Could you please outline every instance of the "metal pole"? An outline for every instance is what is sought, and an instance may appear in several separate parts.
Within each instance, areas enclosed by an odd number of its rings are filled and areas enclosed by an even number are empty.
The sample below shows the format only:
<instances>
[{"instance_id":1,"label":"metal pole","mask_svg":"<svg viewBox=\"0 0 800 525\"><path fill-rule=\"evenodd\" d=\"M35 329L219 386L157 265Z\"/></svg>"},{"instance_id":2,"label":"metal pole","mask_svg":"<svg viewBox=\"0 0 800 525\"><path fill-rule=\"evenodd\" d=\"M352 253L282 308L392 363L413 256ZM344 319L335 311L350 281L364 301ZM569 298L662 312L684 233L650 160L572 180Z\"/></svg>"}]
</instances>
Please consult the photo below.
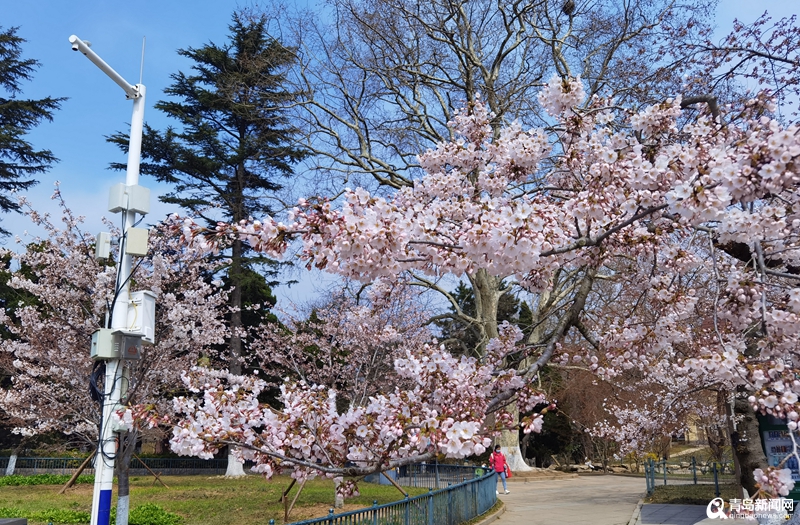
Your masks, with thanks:
<instances>
[{"instance_id":1,"label":"metal pole","mask_svg":"<svg viewBox=\"0 0 800 525\"><path fill-rule=\"evenodd\" d=\"M100 69L124 90L129 99L137 97L135 87L131 85L120 75L104 61L83 41L75 35L71 35L68 40L72 46L73 50L81 52Z\"/></svg>"},{"instance_id":2,"label":"metal pole","mask_svg":"<svg viewBox=\"0 0 800 525\"><path fill-rule=\"evenodd\" d=\"M428 525L434 525L434 505L433 500L432 489L429 489L428 498Z\"/></svg>"},{"instance_id":3,"label":"metal pole","mask_svg":"<svg viewBox=\"0 0 800 525\"><path fill-rule=\"evenodd\" d=\"M696 459L693 455L692 458L692 462L693 480L695 485L697 485L697 478L696 463Z\"/></svg>"},{"instance_id":4,"label":"metal pole","mask_svg":"<svg viewBox=\"0 0 800 525\"><path fill-rule=\"evenodd\" d=\"M715 488L715 496L718 497L720 496L720 492L718 478L718 474L717 465L716 461L714 461L713 466L713 472Z\"/></svg>"},{"instance_id":5,"label":"metal pole","mask_svg":"<svg viewBox=\"0 0 800 525\"><path fill-rule=\"evenodd\" d=\"M452 490L449 489L450 485L448 483L447 497L448 495L447 503L447 507L448 525L452 525L454 520L453 512L452 495Z\"/></svg>"},{"instance_id":6,"label":"metal pole","mask_svg":"<svg viewBox=\"0 0 800 525\"><path fill-rule=\"evenodd\" d=\"M121 363L119 359L106 360L106 368L99 447L95 462L95 481L91 517L91 525L109 525L111 505L115 456L117 451L116 439L111 423L112 415L118 407L123 390L128 388L124 385ZM82 53L117 84L122 88L128 98L133 100L133 107L126 176L126 186L138 185L146 88L143 84L131 85L120 75L97 55L86 43L73 34L69 39L73 49ZM135 213L126 209L122 211L123 229L123 238L119 246L119 261L117 279L119 289L115 290L116 299L112 313L111 329L125 329L127 324L127 299L129 291L132 257L125 252L125 236L135 222ZM120 499L119 506L127 505L129 501ZM127 509L118 508L118 513L127 513Z\"/></svg>"},{"instance_id":7,"label":"metal pole","mask_svg":"<svg viewBox=\"0 0 800 525\"><path fill-rule=\"evenodd\" d=\"M92 505L91 525L109 525L113 484L114 462L116 451L116 442L111 423L111 418L114 410L119 401L120 387L119 374L120 364L119 360L110 360L106 362L105 387L103 400L101 426L100 430L101 436L95 461L95 481Z\"/></svg>"},{"instance_id":8,"label":"metal pole","mask_svg":"<svg viewBox=\"0 0 800 525\"><path fill-rule=\"evenodd\" d=\"M471 519L479 515L477 510L479 507L476 490L477 488L477 480L471 480L468 486L463 487L465 488L464 494L468 501L471 500L473 503L473 512L469 516L470 520ZM467 493L469 497L467 499Z\"/></svg>"}]
</instances>

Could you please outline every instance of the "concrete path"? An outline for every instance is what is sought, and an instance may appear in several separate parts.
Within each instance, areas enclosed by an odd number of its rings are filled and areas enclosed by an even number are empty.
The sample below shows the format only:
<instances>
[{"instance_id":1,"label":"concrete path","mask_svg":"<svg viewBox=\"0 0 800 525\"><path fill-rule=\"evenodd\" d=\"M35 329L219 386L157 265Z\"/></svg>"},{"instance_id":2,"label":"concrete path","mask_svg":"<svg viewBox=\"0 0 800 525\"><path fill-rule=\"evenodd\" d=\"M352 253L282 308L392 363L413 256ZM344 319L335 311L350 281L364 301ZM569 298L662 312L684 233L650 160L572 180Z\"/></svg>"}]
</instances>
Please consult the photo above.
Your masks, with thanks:
<instances>
[{"instance_id":1,"label":"concrete path","mask_svg":"<svg viewBox=\"0 0 800 525\"><path fill-rule=\"evenodd\" d=\"M641 478L608 475L579 477L573 479L532 481L524 483L509 483L510 494L498 496L506 503L506 511L495 523L499 525L552 525L560 523L574 525L627 525L638 503L645 491L645 480Z\"/></svg>"}]
</instances>

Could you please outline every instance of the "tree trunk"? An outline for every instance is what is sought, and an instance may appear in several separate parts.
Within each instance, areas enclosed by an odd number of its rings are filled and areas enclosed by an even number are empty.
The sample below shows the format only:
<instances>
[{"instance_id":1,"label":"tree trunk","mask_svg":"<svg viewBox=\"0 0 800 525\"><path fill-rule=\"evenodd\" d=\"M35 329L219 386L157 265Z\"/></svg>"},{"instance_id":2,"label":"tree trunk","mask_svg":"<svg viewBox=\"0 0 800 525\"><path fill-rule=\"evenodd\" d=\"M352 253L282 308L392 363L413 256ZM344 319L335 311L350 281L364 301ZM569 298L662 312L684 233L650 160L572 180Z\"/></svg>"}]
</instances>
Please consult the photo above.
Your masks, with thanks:
<instances>
[{"instance_id":1,"label":"tree trunk","mask_svg":"<svg viewBox=\"0 0 800 525\"><path fill-rule=\"evenodd\" d=\"M334 506L336 508L343 508L344 504L344 499L339 490L340 485L344 482L342 477L334 477L334 492L335 490Z\"/></svg>"},{"instance_id":2,"label":"tree trunk","mask_svg":"<svg viewBox=\"0 0 800 525\"><path fill-rule=\"evenodd\" d=\"M14 474L15 470L16 463L18 458L18 454L22 451L25 441L24 437L17 446L13 450L8 463L5 473L6 476L10 476Z\"/></svg>"},{"instance_id":3,"label":"tree trunk","mask_svg":"<svg viewBox=\"0 0 800 525\"><path fill-rule=\"evenodd\" d=\"M16 462L17 460L17 450L14 450L9 459L9 461L5 472L5 476L10 476L14 474Z\"/></svg>"},{"instance_id":4,"label":"tree trunk","mask_svg":"<svg viewBox=\"0 0 800 525\"><path fill-rule=\"evenodd\" d=\"M231 317L230 328L231 332L229 352L229 361L228 368L230 373L238 375L242 374L242 365L241 361L242 353L242 342L240 333L242 326L242 315L241 311L242 301L242 292L241 285L243 260L242 262L243 244L240 239L233 240L231 264L229 270L229 276L232 287L230 297Z\"/></svg>"},{"instance_id":5,"label":"tree trunk","mask_svg":"<svg viewBox=\"0 0 800 525\"><path fill-rule=\"evenodd\" d=\"M233 454L233 450L231 446L228 450L228 459L225 477L228 478L237 478L246 476L246 474L243 467L243 463L239 461Z\"/></svg>"},{"instance_id":6,"label":"tree trunk","mask_svg":"<svg viewBox=\"0 0 800 525\"><path fill-rule=\"evenodd\" d=\"M737 419L737 425L738 439L733 449L738 461L741 470L740 483L750 496L756 493L755 481L753 477L753 471L758 468L766 470L768 463L762 448L757 417L755 413L746 399L737 399L734 404L734 413Z\"/></svg>"},{"instance_id":7,"label":"tree trunk","mask_svg":"<svg viewBox=\"0 0 800 525\"><path fill-rule=\"evenodd\" d=\"M469 277L473 290L475 300L476 312L476 317L479 323L479 329L481 336L481 341L477 350L479 355L484 355L486 345L490 339L498 337L499 333L497 320L499 299L502 294L500 290L501 283L501 279L490 275L485 269L479 269L474 274Z\"/></svg>"},{"instance_id":8,"label":"tree trunk","mask_svg":"<svg viewBox=\"0 0 800 525\"><path fill-rule=\"evenodd\" d=\"M738 445L739 437L739 433L735 425L732 403L725 399L726 395L730 395L730 391L726 393L718 392L718 396L722 399L727 422L728 438L731 445L735 479L741 479L742 475L742 468L739 457L735 449ZM743 487L739 482L736 487L736 494L739 499L744 499Z\"/></svg>"},{"instance_id":9,"label":"tree trunk","mask_svg":"<svg viewBox=\"0 0 800 525\"><path fill-rule=\"evenodd\" d=\"M514 472L522 472L534 470L525 462L520 446L519 429L515 428L511 430L504 430L496 440L494 444L499 444L508 464L510 469ZM512 414L514 423L519 423L519 412L515 403L508 406L507 410Z\"/></svg>"},{"instance_id":10,"label":"tree trunk","mask_svg":"<svg viewBox=\"0 0 800 525\"><path fill-rule=\"evenodd\" d=\"M475 298L476 316L481 324L480 328L482 339L478 352L482 356L485 352L485 347L489 340L499 336L498 324L497 320L499 300L503 293L501 290L502 282L500 278L492 276L484 269L478 269L470 278ZM532 470L525 462L520 448L519 429L503 430L495 443L500 445L503 453L506 457L509 467L513 471L528 471ZM515 404L509 405L508 410L513 415L513 425L519 425L519 413Z\"/></svg>"},{"instance_id":11,"label":"tree trunk","mask_svg":"<svg viewBox=\"0 0 800 525\"><path fill-rule=\"evenodd\" d=\"M228 367L230 373L238 375L242 374L242 340L240 334L242 327L242 316L241 312L242 296L241 282L242 274L242 263L243 245L241 240L237 239L233 241L231 264L229 270L229 276L232 287L230 297L231 317L230 328L231 332L229 352L229 362ZM232 454L233 450L229 448L225 478L236 478L245 476L243 464Z\"/></svg>"},{"instance_id":12,"label":"tree trunk","mask_svg":"<svg viewBox=\"0 0 800 525\"><path fill-rule=\"evenodd\" d=\"M137 431L132 430L127 432L118 434L120 444L115 464L118 478L118 493L115 525L128 525L130 505L129 497L130 493L130 464L138 437Z\"/></svg>"}]
</instances>

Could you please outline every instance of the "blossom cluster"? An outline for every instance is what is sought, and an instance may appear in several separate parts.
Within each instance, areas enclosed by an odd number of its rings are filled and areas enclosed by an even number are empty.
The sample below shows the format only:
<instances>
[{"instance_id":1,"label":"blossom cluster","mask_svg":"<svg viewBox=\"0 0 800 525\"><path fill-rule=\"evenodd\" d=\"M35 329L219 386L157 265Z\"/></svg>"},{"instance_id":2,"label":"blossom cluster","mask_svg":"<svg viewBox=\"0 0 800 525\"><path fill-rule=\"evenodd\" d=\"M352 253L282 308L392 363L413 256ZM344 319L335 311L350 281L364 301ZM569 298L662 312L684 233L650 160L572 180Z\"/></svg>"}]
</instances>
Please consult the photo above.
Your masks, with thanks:
<instances>
[{"instance_id":1,"label":"blossom cluster","mask_svg":"<svg viewBox=\"0 0 800 525\"><path fill-rule=\"evenodd\" d=\"M330 477L362 474L443 454L454 459L483 453L489 446L493 429L484 426L487 406L492 396L519 387L519 383L509 379L507 372L496 374L495 358L483 364L471 357L456 358L441 348L424 345L409 349L395 361L396 374L412 383L387 393L370 396L364 403L351 403L344 411L337 407L337 394L334 389L287 380L280 388L279 411L258 401L258 397L267 385L266 381L250 376L236 376L224 371L195 368L181 376L186 390L194 394L174 399L174 412L178 415L173 432L172 449L179 454L210 458L225 445L236 445L236 454L255 463L253 470L268 477L288 469L297 480L321 474ZM519 329L507 325L496 347L508 347L520 338ZM529 426L528 431L541 431L540 415ZM142 409L133 407L125 411L140 410L137 419L143 420ZM508 416L500 411L497 419L507 420ZM151 424L159 420L151 413Z\"/></svg>"},{"instance_id":2,"label":"blossom cluster","mask_svg":"<svg viewBox=\"0 0 800 525\"><path fill-rule=\"evenodd\" d=\"M795 484L792 478L792 473L790 469L780 469L773 467L769 467L766 472L760 468L754 470L754 478L757 484L765 491L776 497L781 496L787 496L793 488Z\"/></svg>"}]
</instances>

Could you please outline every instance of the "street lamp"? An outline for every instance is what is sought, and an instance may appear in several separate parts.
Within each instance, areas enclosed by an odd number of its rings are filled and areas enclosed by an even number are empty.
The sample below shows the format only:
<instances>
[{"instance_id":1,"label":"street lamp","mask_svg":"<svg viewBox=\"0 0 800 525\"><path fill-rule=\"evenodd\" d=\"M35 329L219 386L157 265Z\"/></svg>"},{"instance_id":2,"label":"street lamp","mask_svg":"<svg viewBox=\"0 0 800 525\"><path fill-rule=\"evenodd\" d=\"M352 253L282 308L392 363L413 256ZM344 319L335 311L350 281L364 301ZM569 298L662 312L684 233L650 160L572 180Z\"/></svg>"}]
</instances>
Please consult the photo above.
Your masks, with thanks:
<instances>
[{"instance_id":1,"label":"street lamp","mask_svg":"<svg viewBox=\"0 0 800 525\"><path fill-rule=\"evenodd\" d=\"M123 371L122 360L128 358L138 358L142 337L151 343L153 339L153 327L133 327L128 325L128 310L132 301L129 286L132 264L132 255L142 255L146 252L146 232L144 236L144 253L142 251L142 229L134 228L136 212L144 216L149 210L149 190L138 185L142 138L145 96L146 87L142 84L131 85L95 53L88 44L73 34L69 39L73 50L82 53L124 90L127 98L133 100L133 106L125 185L119 184L112 189L109 201L110 211L121 212L124 226L119 246L119 259L110 326L98 331L93 335L92 359L105 361L105 377L99 445L95 460L95 481L90 525L109 525L110 516L115 456L117 452L112 417L120 405L120 399L127 387ZM154 296L144 298L154 310ZM127 509L118 509L118 515L127 513ZM127 501L120 501L119 505L127 505Z\"/></svg>"}]
</instances>

